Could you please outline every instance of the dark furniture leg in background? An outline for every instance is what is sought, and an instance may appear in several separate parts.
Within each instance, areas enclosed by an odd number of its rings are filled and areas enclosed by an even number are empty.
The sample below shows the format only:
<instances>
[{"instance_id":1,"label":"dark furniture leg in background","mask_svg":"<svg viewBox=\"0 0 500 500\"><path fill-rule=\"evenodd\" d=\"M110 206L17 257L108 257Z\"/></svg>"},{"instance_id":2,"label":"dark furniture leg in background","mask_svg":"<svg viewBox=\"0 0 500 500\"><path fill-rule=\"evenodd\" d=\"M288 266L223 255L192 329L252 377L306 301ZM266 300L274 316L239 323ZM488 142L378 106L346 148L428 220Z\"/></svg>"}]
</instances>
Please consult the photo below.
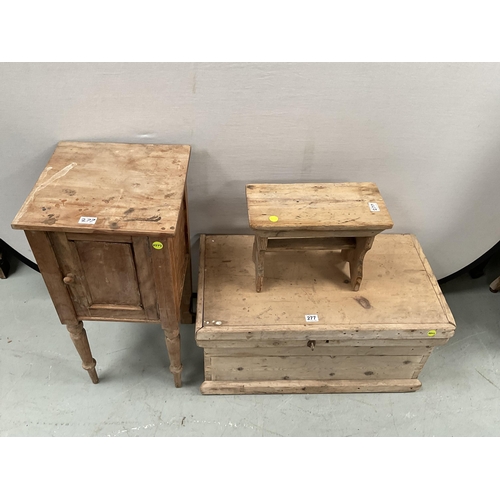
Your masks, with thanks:
<instances>
[{"instance_id":1,"label":"dark furniture leg in background","mask_svg":"<svg viewBox=\"0 0 500 500\"><path fill-rule=\"evenodd\" d=\"M8 252L7 247L1 239L0 241L0 279L5 279L8 277L10 269L9 257L9 253Z\"/></svg>"},{"instance_id":2,"label":"dark furniture leg in background","mask_svg":"<svg viewBox=\"0 0 500 500\"><path fill-rule=\"evenodd\" d=\"M469 270L469 274L472 279L477 279L483 276L485 268L491 258L492 255L488 255L487 257L482 259L482 261L477 264Z\"/></svg>"},{"instance_id":3,"label":"dark furniture leg in background","mask_svg":"<svg viewBox=\"0 0 500 500\"><path fill-rule=\"evenodd\" d=\"M452 274L438 280L439 286L467 272L471 278L475 279L479 278L484 275L484 271L486 266L492 257L499 253L500 253L500 240L493 247L480 257L468 265L456 272Z\"/></svg>"}]
</instances>

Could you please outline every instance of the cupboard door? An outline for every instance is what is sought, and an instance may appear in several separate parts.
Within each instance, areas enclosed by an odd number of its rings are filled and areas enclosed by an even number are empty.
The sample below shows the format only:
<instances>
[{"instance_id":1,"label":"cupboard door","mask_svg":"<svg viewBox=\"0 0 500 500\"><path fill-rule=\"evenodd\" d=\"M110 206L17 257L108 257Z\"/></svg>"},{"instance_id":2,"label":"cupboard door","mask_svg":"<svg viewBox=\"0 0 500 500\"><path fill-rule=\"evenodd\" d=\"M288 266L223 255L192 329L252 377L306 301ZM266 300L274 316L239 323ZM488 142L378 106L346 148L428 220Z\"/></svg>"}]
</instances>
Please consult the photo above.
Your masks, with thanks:
<instances>
[{"instance_id":1,"label":"cupboard door","mask_svg":"<svg viewBox=\"0 0 500 500\"><path fill-rule=\"evenodd\" d=\"M158 321L155 292L149 250L147 246L147 238L135 238L124 236L106 236L65 233L52 233L51 238L68 286L78 316L82 319L125 320L136 321Z\"/></svg>"}]
</instances>

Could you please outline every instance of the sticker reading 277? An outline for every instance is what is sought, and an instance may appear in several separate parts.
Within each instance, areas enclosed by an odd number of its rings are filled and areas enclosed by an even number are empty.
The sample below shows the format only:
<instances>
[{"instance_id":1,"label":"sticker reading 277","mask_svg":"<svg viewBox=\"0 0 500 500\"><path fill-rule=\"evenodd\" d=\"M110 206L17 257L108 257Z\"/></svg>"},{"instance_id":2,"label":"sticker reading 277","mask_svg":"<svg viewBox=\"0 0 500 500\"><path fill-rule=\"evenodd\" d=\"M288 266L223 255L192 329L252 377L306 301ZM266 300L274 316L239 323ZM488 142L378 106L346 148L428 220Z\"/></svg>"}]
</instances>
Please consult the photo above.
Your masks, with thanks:
<instances>
[{"instance_id":1,"label":"sticker reading 277","mask_svg":"<svg viewBox=\"0 0 500 500\"><path fill-rule=\"evenodd\" d=\"M305 315L305 318L306 322L318 322L319 320L319 319L318 315L314 314L315 315Z\"/></svg>"},{"instance_id":2,"label":"sticker reading 277","mask_svg":"<svg viewBox=\"0 0 500 500\"><path fill-rule=\"evenodd\" d=\"M78 224L95 224L97 220L97 217L80 217Z\"/></svg>"}]
</instances>

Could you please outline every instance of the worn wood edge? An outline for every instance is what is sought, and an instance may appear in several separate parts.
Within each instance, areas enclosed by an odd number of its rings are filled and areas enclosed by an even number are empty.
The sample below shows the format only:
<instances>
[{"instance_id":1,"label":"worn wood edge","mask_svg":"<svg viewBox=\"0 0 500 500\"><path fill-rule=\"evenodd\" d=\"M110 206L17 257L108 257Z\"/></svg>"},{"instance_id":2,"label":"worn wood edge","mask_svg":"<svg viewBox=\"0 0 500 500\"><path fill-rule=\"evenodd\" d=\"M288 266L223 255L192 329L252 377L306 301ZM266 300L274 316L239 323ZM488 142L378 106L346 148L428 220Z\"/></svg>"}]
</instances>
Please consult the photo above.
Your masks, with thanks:
<instances>
[{"instance_id":1,"label":"worn wood edge","mask_svg":"<svg viewBox=\"0 0 500 500\"><path fill-rule=\"evenodd\" d=\"M204 306L204 295L205 273L206 235L201 233L200 238L199 272L198 275L197 299L196 318L195 331L195 335L196 343L198 340L198 336L201 332L203 328Z\"/></svg>"},{"instance_id":2,"label":"worn wood edge","mask_svg":"<svg viewBox=\"0 0 500 500\"><path fill-rule=\"evenodd\" d=\"M297 230L263 230L252 228L253 232L263 237L274 238L283 238L322 237L320 238L327 237L339 238L346 237L364 237L375 236L381 233L383 230L365 230L361 231L343 230L334 230L314 231L305 229Z\"/></svg>"},{"instance_id":3,"label":"worn wood edge","mask_svg":"<svg viewBox=\"0 0 500 500\"><path fill-rule=\"evenodd\" d=\"M442 339L448 340L453 335L454 330L449 323L443 324L407 324L403 325L397 324L384 324L380 323L375 325L327 325L321 326L301 324L293 325L259 326L257 330L252 325L224 326L211 325L200 330L198 336L199 340L222 340L221 334L224 340L306 340L312 339L317 340L346 340L350 339L363 340L396 340L400 339L411 340ZM432 330L436 330L436 335L428 338L427 333ZM405 335L399 335L404 331Z\"/></svg>"},{"instance_id":4,"label":"worn wood edge","mask_svg":"<svg viewBox=\"0 0 500 500\"><path fill-rule=\"evenodd\" d=\"M80 321L94 321L117 322L143 323L160 324L160 319L146 319L135 318L131 319L123 318L112 319L114 318L95 316L90 316L78 315L77 318Z\"/></svg>"},{"instance_id":5,"label":"worn wood edge","mask_svg":"<svg viewBox=\"0 0 500 500\"><path fill-rule=\"evenodd\" d=\"M251 221L249 207L248 202L249 204L248 191L248 186L252 185L254 184L248 184L246 185L245 186L245 196L247 211L247 218L249 227L251 228Z\"/></svg>"},{"instance_id":6,"label":"worn wood edge","mask_svg":"<svg viewBox=\"0 0 500 500\"><path fill-rule=\"evenodd\" d=\"M263 230L251 227L254 233L259 235L259 236L271 238L283 238L322 237L331 237L335 238L348 237L364 237L375 236L381 233L384 230L364 230L360 231L348 230L322 230L320 231L303 229L297 230Z\"/></svg>"},{"instance_id":7,"label":"worn wood edge","mask_svg":"<svg viewBox=\"0 0 500 500\"><path fill-rule=\"evenodd\" d=\"M245 186L247 191L249 186L256 187L258 188L263 186L267 187L282 186L284 185L289 186L315 186L329 184L327 185L333 184L337 186L361 186L359 185L368 186L373 186L379 191L378 185L376 183L368 181L361 182L286 182L278 183L274 182L268 183L250 183Z\"/></svg>"},{"instance_id":8,"label":"worn wood edge","mask_svg":"<svg viewBox=\"0 0 500 500\"><path fill-rule=\"evenodd\" d=\"M212 349L228 349L232 348L243 349L241 348L249 349L272 348L278 349L282 348L303 347L306 343L306 339L292 339L284 338L279 341L267 338L263 339L248 339L241 337L236 340L223 339L203 340L197 340L197 346ZM338 347L429 347L433 347L443 345L447 343L449 339L437 339L428 337L424 339L358 339L354 338L346 339L328 339L329 346ZM326 340L315 338L316 342L323 342Z\"/></svg>"},{"instance_id":9,"label":"worn wood edge","mask_svg":"<svg viewBox=\"0 0 500 500\"><path fill-rule=\"evenodd\" d=\"M205 395L271 394L307 394L356 393L413 392L419 390L422 384L418 379L393 379L389 380L368 381L358 380L318 381L317 380L263 381L236 382L226 381L207 381L203 382L200 388L201 393Z\"/></svg>"},{"instance_id":10,"label":"worn wood edge","mask_svg":"<svg viewBox=\"0 0 500 500\"><path fill-rule=\"evenodd\" d=\"M93 303L93 304L89 306L89 310L95 310L99 309L106 310L114 310L118 309L122 311L137 311L139 312L144 310L141 306L128 305L118 304L111 304Z\"/></svg>"},{"instance_id":11,"label":"worn wood edge","mask_svg":"<svg viewBox=\"0 0 500 500\"><path fill-rule=\"evenodd\" d=\"M301 346L268 346L248 347L244 345L238 348L232 347L221 348L210 346L204 348L204 352L209 356L214 357L249 357L262 356L266 357L301 356L328 356L334 358L341 357L360 356L364 357L369 356L385 357L400 356L427 356L434 347L428 346L386 346L382 345L374 346L343 346L327 344L316 345L316 349L312 350L305 343Z\"/></svg>"},{"instance_id":12,"label":"worn wood edge","mask_svg":"<svg viewBox=\"0 0 500 500\"><path fill-rule=\"evenodd\" d=\"M413 244L422 263L427 273L429 279L439 301L443 309L443 311L449 322L456 329L456 323L453 315L449 307L435 276L429 263L424 253L422 248L415 235L410 234Z\"/></svg>"},{"instance_id":13,"label":"worn wood edge","mask_svg":"<svg viewBox=\"0 0 500 500\"><path fill-rule=\"evenodd\" d=\"M166 238L173 237L177 231L168 229L155 231L145 230L116 229L105 229L105 228L89 230L88 228L82 228L59 225L56 224L42 228L44 232L59 232L106 236L116 235L131 236L147 236L153 238ZM41 231L42 225L40 224L23 224L13 222L11 225L12 229L21 230Z\"/></svg>"},{"instance_id":14,"label":"worn wood edge","mask_svg":"<svg viewBox=\"0 0 500 500\"><path fill-rule=\"evenodd\" d=\"M324 227L312 226L305 224L299 225L295 225L291 223L287 224L278 224L274 223L273 226L259 224L254 221L251 223L249 219L249 225L252 230L261 233L266 233L265 236L284 236L288 235L305 236L311 233L323 233L327 236L337 237L344 236L373 236L392 228L394 224L383 224L375 223L364 226L355 226L347 224ZM275 233L287 233L285 235L273 234Z\"/></svg>"},{"instance_id":15,"label":"worn wood edge","mask_svg":"<svg viewBox=\"0 0 500 500\"><path fill-rule=\"evenodd\" d=\"M60 146L79 145L83 144L100 145L121 145L146 146L163 146L183 148L188 148L188 154L190 154L191 146L187 144L177 144L155 143L148 143L126 142L100 141L59 141L56 146Z\"/></svg>"}]
</instances>

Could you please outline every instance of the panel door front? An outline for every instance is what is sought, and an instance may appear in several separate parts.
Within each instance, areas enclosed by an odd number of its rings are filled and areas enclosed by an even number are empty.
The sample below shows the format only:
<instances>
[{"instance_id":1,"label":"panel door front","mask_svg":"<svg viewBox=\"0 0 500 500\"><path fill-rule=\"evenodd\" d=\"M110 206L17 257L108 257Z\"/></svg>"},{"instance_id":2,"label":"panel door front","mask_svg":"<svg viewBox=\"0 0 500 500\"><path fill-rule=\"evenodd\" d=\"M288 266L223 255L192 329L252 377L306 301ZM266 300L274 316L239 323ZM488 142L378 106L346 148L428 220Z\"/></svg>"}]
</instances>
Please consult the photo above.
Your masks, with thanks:
<instances>
[{"instance_id":1,"label":"panel door front","mask_svg":"<svg viewBox=\"0 0 500 500\"><path fill-rule=\"evenodd\" d=\"M155 290L147 238L143 237L134 238L125 236L102 236L66 233L52 233L50 236L60 265L77 313L80 319L126 320L137 321L158 321Z\"/></svg>"}]
</instances>

